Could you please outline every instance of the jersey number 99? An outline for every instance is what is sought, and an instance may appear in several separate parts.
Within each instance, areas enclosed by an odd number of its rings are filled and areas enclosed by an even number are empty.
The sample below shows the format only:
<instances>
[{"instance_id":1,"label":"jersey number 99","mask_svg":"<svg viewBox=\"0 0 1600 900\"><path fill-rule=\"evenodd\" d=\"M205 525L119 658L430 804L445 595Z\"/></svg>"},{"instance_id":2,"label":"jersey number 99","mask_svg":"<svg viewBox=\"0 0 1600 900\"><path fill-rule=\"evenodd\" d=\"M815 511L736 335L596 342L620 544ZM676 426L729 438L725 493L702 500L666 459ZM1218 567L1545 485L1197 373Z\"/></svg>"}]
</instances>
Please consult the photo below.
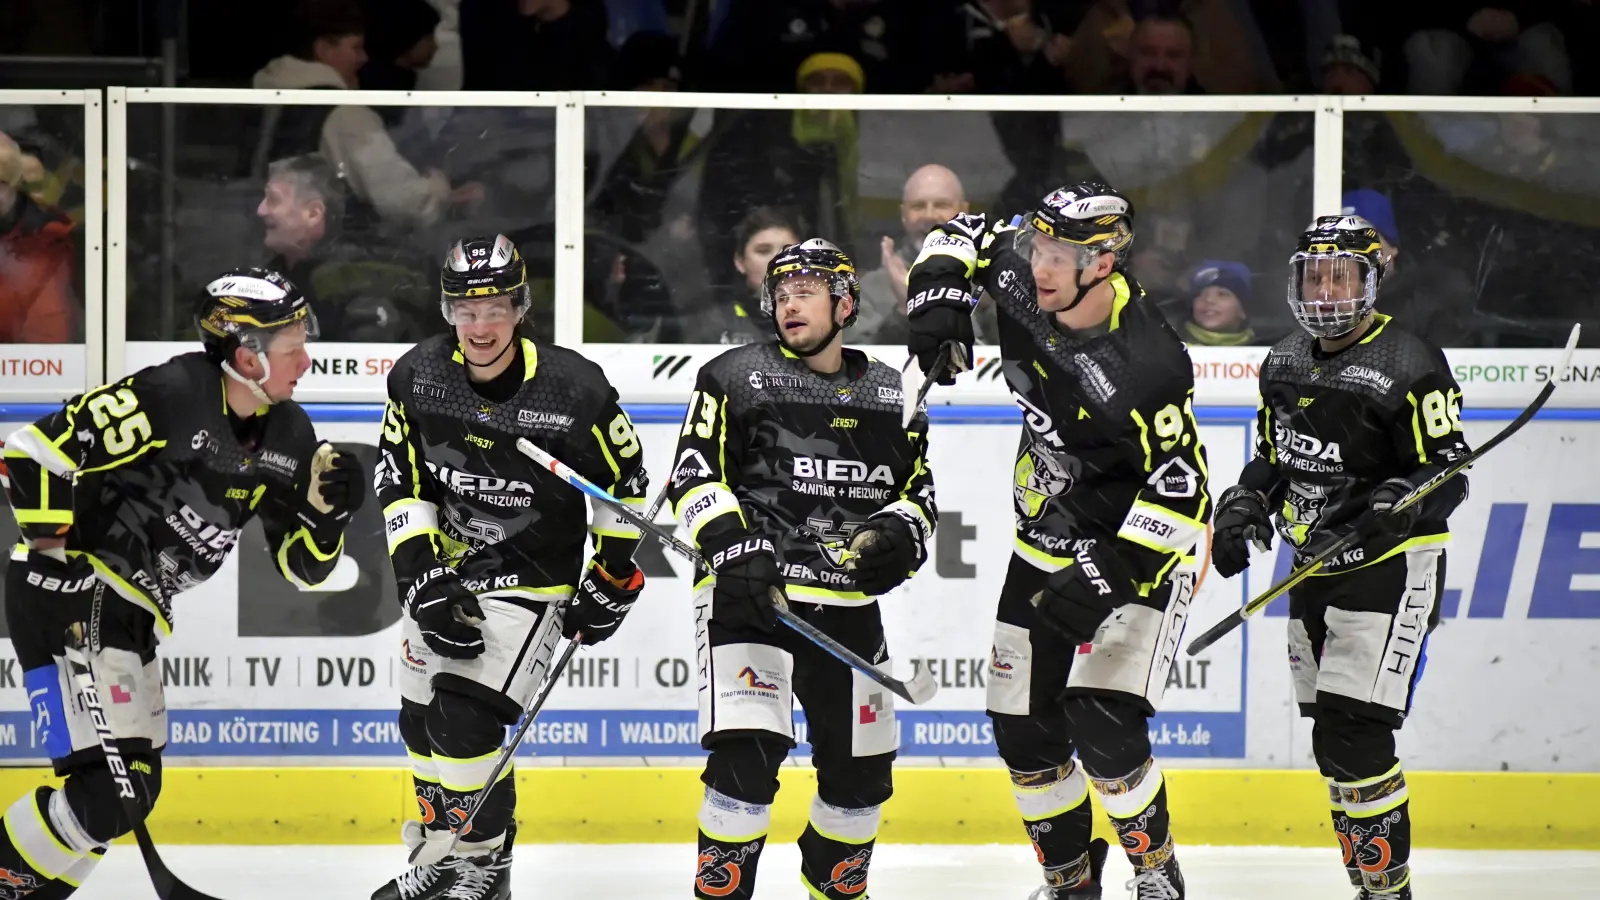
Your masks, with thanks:
<instances>
[{"instance_id":1,"label":"jersey number 99","mask_svg":"<svg viewBox=\"0 0 1600 900\"><path fill-rule=\"evenodd\" d=\"M630 458L640 452L640 443L635 430L625 413L619 413L611 422L608 428L609 437L613 445L617 447L619 458Z\"/></svg>"},{"instance_id":2,"label":"jersey number 99","mask_svg":"<svg viewBox=\"0 0 1600 900\"><path fill-rule=\"evenodd\" d=\"M122 388L112 393L103 393L91 399L86 405L92 414L96 427L104 429L103 435L105 450L114 455L121 455L131 450L142 440L152 437L152 429L146 413L137 411L138 399L131 389ZM120 425L110 427L113 420L122 419Z\"/></svg>"}]
</instances>

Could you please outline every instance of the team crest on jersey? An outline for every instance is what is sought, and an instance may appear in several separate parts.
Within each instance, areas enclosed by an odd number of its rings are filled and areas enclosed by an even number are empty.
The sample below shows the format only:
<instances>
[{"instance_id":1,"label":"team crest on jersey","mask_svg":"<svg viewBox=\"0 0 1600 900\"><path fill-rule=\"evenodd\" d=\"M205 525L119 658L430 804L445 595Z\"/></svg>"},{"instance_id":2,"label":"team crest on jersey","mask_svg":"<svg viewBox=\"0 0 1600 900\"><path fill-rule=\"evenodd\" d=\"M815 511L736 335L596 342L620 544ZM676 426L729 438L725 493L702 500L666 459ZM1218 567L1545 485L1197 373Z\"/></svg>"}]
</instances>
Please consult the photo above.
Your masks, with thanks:
<instances>
[{"instance_id":1,"label":"team crest on jersey","mask_svg":"<svg viewBox=\"0 0 1600 900\"><path fill-rule=\"evenodd\" d=\"M1016 461L1014 469L1014 498L1019 514L1024 520L1031 521L1039 517L1048 501L1069 491L1075 481L1075 459L1056 457L1031 444Z\"/></svg>"},{"instance_id":2,"label":"team crest on jersey","mask_svg":"<svg viewBox=\"0 0 1600 900\"><path fill-rule=\"evenodd\" d=\"M848 562L859 555L848 548L848 538L864 523L858 522L844 522L836 524L830 520L814 517L807 517L806 524L809 530L814 536L819 551L832 568L843 570Z\"/></svg>"}]
</instances>

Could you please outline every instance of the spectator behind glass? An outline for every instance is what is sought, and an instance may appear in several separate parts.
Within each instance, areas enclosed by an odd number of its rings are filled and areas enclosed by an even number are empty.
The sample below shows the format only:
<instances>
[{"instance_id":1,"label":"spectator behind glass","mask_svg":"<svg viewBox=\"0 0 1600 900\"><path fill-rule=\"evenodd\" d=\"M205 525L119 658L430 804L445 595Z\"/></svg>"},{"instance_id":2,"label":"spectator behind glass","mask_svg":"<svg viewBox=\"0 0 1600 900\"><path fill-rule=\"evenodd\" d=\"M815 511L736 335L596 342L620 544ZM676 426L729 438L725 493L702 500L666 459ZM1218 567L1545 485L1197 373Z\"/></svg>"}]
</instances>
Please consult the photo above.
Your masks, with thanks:
<instances>
[{"instance_id":1,"label":"spectator behind glass","mask_svg":"<svg viewBox=\"0 0 1600 900\"><path fill-rule=\"evenodd\" d=\"M463 90L545 91L605 89L613 51L607 39L608 18L603 0L460 0L459 26L463 64Z\"/></svg>"},{"instance_id":2,"label":"spectator behind glass","mask_svg":"<svg viewBox=\"0 0 1600 900\"><path fill-rule=\"evenodd\" d=\"M1472 314L1472 284L1455 267L1434 264L1420 259L1401 259L1399 231L1390 197L1378 191L1364 188L1345 193L1342 199L1342 214L1361 216L1379 232L1387 265L1378 291L1377 310L1393 317L1399 326L1440 346L1461 346L1467 341Z\"/></svg>"},{"instance_id":3,"label":"spectator behind glass","mask_svg":"<svg viewBox=\"0 0 1600 900\"><path fill-rule=\"evenodd\" d=\"M1566 42L1557 26L1544 14L1553 4L1521 3L1485 3L1480 0L1437 0L1417 5L1418 27L1403 44L1409 74L1408 93L1425 95L1498 94L1505 80L1518 75L1536 75L1548 80L1561 95L1572 93L1572 69Z\"/></svg>"},{"instance_id":4,"label":"spectator behind glass","mask_svg":"<svg viewBox=\"0 0 1600 900\"><path fill-rule=\"evenodd\" d=\"M366 17L365 50L369 60L359 71L360 87L370 90L414 90L417 86L418 72L431 64L439 48L434 33L440 21L439 13L424 0L363 0ZM386 117L399 118L406 108L388 107L379 111Z\"/></svg>"},{"instance_id":5,"label":"spectator behind glass","mask_svg":"<svg viewBox=\"0 0 1600 900\"><path fill-rule=\"evenodd\" d=\"M733 266L741 281L714 292L717 302L686 318L683 329L684 342L738 344L767 339L773 335L771 324L760 312L760 293L767 264L783 247L798 243L805 229L799 216L793 210L771 207L755 207L739 222L734 232Z\"/></svg>"},{"instance_id":6,"label":"spectator behind glass","mask_svg":"<svg viewBox=\"0 0 1600 900\"><path fill-rule=\"evenodd\" d=\"M82 306L74 287L74 267L79 252L71 238L72 224L63 212L41 206L21 188L29 169L43 170L36 158L23 153L10 136L0 133L0 343L64 343L78 340Z\"/></svg>"},{"instance_id":7,"label":"spectator behind glass","mask_svg":"<svg viewBox=\"0 0 1600 900\"><path fill-rule=\"evenodd\" d=\"M1321 61L1320 84L1322 93L1344 95L1366 95L1375 93L1381 81L1381 51L1364 46L1358 36L1347 34L1339 34L1332 37Z\"/></svg>"},{"instance_id":8,"label":"spectator behind glass","mask_svg":"<svg viewBox=\"0 0 1600 900\"><path fill-rule=\"evenodd\" d=\"M941 165L926 165L914 171L904 184L900 213L903 235L898 245L893 237L885 236L880 243L881 266L861 275L859 313L854 329L858 333L857 342L872 344L903 344L908 334L905 315L908 269L919 253L927 233L969 208L961 182L954 172Z\"/></svg>"},{"instance_id":9,"label":"spectator behind glass","mask_svg":"<svg viewBox=\"0 0 1600 900\"><path fill-rule=\"evenodd\" d=\"M1247 309L1252 299L1251 272L1243 263L1207 259L1195 267L1188 278L1188 299L1180 321L1174 322L1185 342L1206 346L1235 346L1251 344L1255 339L1255 334L1249 323Z\"/></svg>"},{"instance_id":10,"label":"spectator behind glass","mask_svg":"<svg viewBox=\"0 0 1600 900\"><path fill-rule=\"evenodd\" d=\"M877 93L916 93L926 86L921 67L915 63L918 20L944 0L718 0L729 7L726 18L711 36L699 79L710 91L789 92L793 86L793 73L804 60L822 52L841 52L855 59L864 72L863 80Z\"/></svg>"},{"instance_id":11,"label":"spectator behind glass","mask_svg":"<svg viewBox=\"0 0 1600 900\"><path fill-rule=\"evenodd\" d=\"M270 255L267 266L288 276L315 304L324 341L387 342L419 339L418 322L419 276L397 261L382 261L376 253L343 241L341 231L347 192L335 168L320 156L310 155L272 162L264 194L255 212L265 227L264 244Z\"/></svg>"},{"instance_id":12,"label":"spectator behind glass","mask_svg":"<svg viewBox=\"0 0 1600 900\"><path fill-rule=\"evenodd\" d=\"M811 110L719 110L708 145L699 198L699 230L705 267L715 281L727 276L727 260L738 252L731 238L739 221L752 207L761 205L790 207L815 228L815 233L840 236L836 242L850 255L848 236L852 235L858 185L859 141L857 114L850 110L815 109ZM819 53L807 58L795 72L793 84L805 93L859 93L865 87L863 69L849 56L836 53Z\"/></svg>"},{"instance_id":13,"label":"spectator behind glass","mask_svg":"<svg viewBox=\"0 0 1600 900\"><path fill-rule=\"evenodd\" d=\"M1202 92L1193 75L1195 48L1195 35L1193 27L1187 19L1175 13L1161 12L1144 18L1136 24L1130 40L1131 51L1127 85L1129 93L1153 95L1190 94Z\"/></svg>"},{"instance_id":14,"label":"spectator behind glass","mask_svg":"<svg viewBox=\"0 0 1600 900\"><path fill-rule=\"evenodd\" d=\"M935 93L1034 94L1058 94L1070 91L1063 69L1072 43L1068 36L1081 18L1080 4L1031 0L975 0L963 3L930 4L933 8L925 13L921 43L924 70L920 78L926 90Z\"/></svg>"},{"instance_id":15,"label":"spectator behind glass","mask_svg":"<svg viewBox=\"0 0 1600 900\"><path fill-rule=\"evenodd\" d=\"M482 186L471 182L452 189L444 174L434 169L422 175L397 149L378 113L368 106L344 105L333 107L308 106L268 107L257 155L263 166L266 161L317 152L342 169L354 196L367 205L390 230L407 230L437 222L446 205L472 205L482 200ZM300 44L295 54L277 57L255 74L251 85L259 90L314 89L351 90L358 88L358 73L367 61L364 45L365 21L356 0L306 0L299 9Z\"/></svg>"}]
</instances>

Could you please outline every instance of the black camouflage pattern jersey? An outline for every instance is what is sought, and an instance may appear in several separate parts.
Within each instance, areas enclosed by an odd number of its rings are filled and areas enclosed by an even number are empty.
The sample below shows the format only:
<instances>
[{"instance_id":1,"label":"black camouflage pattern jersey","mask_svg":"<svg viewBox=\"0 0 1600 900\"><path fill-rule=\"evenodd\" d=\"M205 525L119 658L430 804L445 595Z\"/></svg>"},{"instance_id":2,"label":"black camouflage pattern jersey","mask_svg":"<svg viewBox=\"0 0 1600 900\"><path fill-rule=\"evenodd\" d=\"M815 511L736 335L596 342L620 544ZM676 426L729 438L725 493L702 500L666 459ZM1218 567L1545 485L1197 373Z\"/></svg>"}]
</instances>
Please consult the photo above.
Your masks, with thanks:
<instances>
[{"instance_id":1,"label":"black camouflage pattern jersey","mask_svg":"<svg viewBox=\"0 0 1600 900\"><path fill-rule=\"evenodd\" d=\"M1469 453L1460 422L1461 392L1441 350L1393 323L1388 316L1377 314L1370 332L1354 345L1331 355L1321 350L1313 336L1299 331L1273 346L1262 366L1259 381L1261 402L1257 417L1256 456L1242 481L1263 492L1276 507L1278 531L1296 547L1349 532L1357 516L1368 508L1371 490L1393 476L1411 478L1421 470L1447 466ZM1325 563L1317 574L1334 574L1378 562L1406 549L1448 541L1446 520L1423 518L1405 535L1373 538ZM1270 465L1270 476L1256 475Z\"/></svg>"},{"instance_id":2,"label":"black camouflage pattern jersey","mask_svg":"<svg viewBox=\"0 0 1600 900\"><path fill-rule=\"evenodd\" d=\"M1176 564L1192 559L1210 516L1206 457L1193 411L1193 368L1185 346L1131 278L1116 270L1107 280L1116 294L1108 326L1080 333L1069 332L1038 307L1030 263L1013 249L1014 223L999 223L985 233L974 279L996 302L1004 378L1025 419L1014 470L1016 552L1048 567L1059 567L1071 560L1070 543L1077 538L1122 538L1114 544L1145 595L1164 580Z\"/></svg>"},{"instance_id":3,"label":"black camouflage pattern jersey","mask_svg":"<svg viewBox=\"0 0 1600 900\"><path fill-rule=\"evenodd\" d=\"M871 602L844 567L844 538L871 516L885 511L906 516L930 539L937 520L933 481L926 458L927 420L920 412L908 431L901 426L902 397L899 372L855 350L845 349L845 366L837 378L819 375L774 339L729 350L701 367L679 440L669 494L679 521L697 547L708 535L744 526L773 540L790 596L807 602L847 605Z\"/></svg>"},{"instance_id":4,"label":"black camouflage pattern jersey","mask_svg":"<svg viewBox=\"0 0 1600 900\"><path fill-rule=\"evenodd\" d=\"M25 539L66 536L68 553L83 555L115 593L152 613L163 636L172 633L172 597L207 581L223 563L249 520L259 515L282 576L300 587L314 587L330 576L342 550L342 528L334 522L301 517L316 437L307 413L291 400L263 408L252 425L254 446L243 446L235 436L220 367L200 353L185 354L74 398L61 409L8 437L5 449L11 503Z\"/></svg>"},{"instance_id":5,"label":"black camouflage pattern jersey","mask_svg":"<svg viewBox=\"0 0 1600 900\"><path fill-rule=\"evenodd\" d=\"M591 523L583 494L540 467L516 448L516 439L524 436L642 513L647 483L639 437L600 367L575 352L553 345L521 339L523 383L506 403L487 401L473 389L453 334L425 339L400 358L391 372L375 484L384 512L390 552L402 598L417 577L439 564L455 567L471 591L540 600L570 594L582 573L586 533L592 534L596 554L618 571L626 570L640 535L636 526L597 506Z\"/></svg>"}]
</instances>

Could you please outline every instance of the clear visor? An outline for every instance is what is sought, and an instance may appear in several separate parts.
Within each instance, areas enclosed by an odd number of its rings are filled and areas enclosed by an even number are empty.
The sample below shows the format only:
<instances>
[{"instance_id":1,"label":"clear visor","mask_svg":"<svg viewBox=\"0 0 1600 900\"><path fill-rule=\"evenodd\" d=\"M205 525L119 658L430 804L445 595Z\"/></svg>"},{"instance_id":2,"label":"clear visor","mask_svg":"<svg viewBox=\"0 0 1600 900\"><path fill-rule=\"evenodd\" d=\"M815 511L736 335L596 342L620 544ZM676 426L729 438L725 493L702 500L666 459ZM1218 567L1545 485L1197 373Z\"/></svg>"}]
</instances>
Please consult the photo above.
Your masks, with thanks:
<instances>
[{"instance_id":1,"label":"clear visor","mask_svg":"<svg viewBox=\"0 0 1600 900\"><path fill-rule=\"evenodd\" d=\"M1324 255L1299 253L1292 258L1288 294L1288 302L1295 317L1308 332L1321 337L1339 337L1353 330L1374 309L1377 293L1377 271L1365 258L1349 254Z\"/></svg>"},{"instance_id":2,"label":"clear visor","mask_svg":"<svg viewBox=\"0 0 1600 900\"><path fill-rule=\"evenodd\" d=\"M294 350L320 338L320 326L313 310L307 308L303 318L271 328L250 328L242 330L237 334L240 345L259 354L264 354L273 351Z\"/></svg>"},{"instance_id":3,"label":"clear visor","mask_svg":"<svg viewBox=\"0 0 1600 900\"><path fill-rule=\"evenodd\" d=\"M517 302L521 297L520 292L471 299L447 298L441 300L441 311L446 321L453 326L476 325L496 325L514 322L520 319L524 306Z\"/></svg>"},{"instance_id":4,"label":"clear visor","mask_svg":"<svg viewBox=\"0 0 1600 900\"><path fill-rule=\"evenodd\" d=\"M1103 248L1071 243L1051 236L1037 230L1030 222L1018 229L1014 237L1014 251L1036 268L1077 269L1081 270L1092 266Z\"/></svg>"},{"instance_id":5,"label":"clear visor","mask_svg":"<svg viewBox=\"0 0 1600 900\"><path fill-rule=\"evenodd\" d=\"M848 295L849 288L844 278L836 273L802 269L768 278L763 286L762 311L770 317L775 315L779 305L791 299L805 301Z\"/></svg>"}]
</instances>

